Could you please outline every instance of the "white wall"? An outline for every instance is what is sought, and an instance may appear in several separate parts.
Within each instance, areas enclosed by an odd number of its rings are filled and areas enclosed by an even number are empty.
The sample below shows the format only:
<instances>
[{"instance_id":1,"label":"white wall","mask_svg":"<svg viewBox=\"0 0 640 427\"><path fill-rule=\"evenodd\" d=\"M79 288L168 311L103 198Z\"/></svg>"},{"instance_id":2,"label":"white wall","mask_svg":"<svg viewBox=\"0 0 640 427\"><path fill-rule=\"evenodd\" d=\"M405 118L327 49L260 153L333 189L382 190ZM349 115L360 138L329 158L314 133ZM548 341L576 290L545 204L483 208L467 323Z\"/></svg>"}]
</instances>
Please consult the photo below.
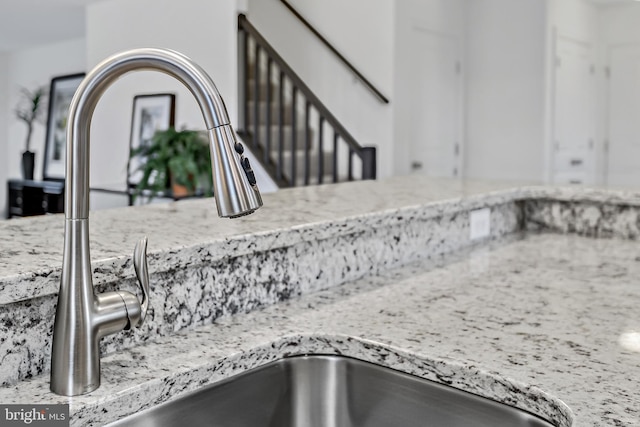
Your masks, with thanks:
<instances>
[{"instance_id":1,"label":"white wall","mask_svg":"<svg viewBox=\"0 0 640 427\"><path fill-rule=\"evenodd\" d=\"M466 64L467 90L465 175L470 178L525 180L541 181L543 177L544 152L543 148L545 115L545 37L546 7L544 2L537 0L468 0L467 21Z\"/></svg>"},{"instance_id":2,"label":"white wall","mask_svg":"<svg viewBox=\"0 0 640 427\"><path fill-rule=\"evenodd\" d=\"M86 71L85 42L84 38L67 41L14 52L9 54L8 86L9 96L7 97L9 106L9 118L7 144L7 162L8 176L12 178L22 178L21 154L25 149L26 128L25 124L17 119L12 113L20 98L20 88L24 87L32 90L39 86L45 86L48 90L52 77ZM36 159L34 177L37 180L42 178L45 139L46 131L46 108L43 115L43 122L35 125L32 136L32 151L36 153Z\"/></svg>"},{"instance_id":3,"label":"white wall","mask_svg":"<svg viewBox=\"0 0 640 427\"><path fill-rule=\"evenodd\" d=\"M394 47L394 26L392 20L394 13L394 1L384 0L328 0L312 2L305 0L288 0L292 5L331 43L370 80L385 92L392 90L393 80L393 65L386 60ZM307 52L307 60L314 60L313 52ZM287 12L292 20L296 20L291 13Z\"/></svg>"},{"instance_id":4,"label":"white wall","mask_svg":"<svg viewBox=\"0 0 640 427\"><path fill-rule=\"evenodd\" d=\"M413 84L410 78L415 56L420 54L416 50L415 40L412 35L414 26L444 35L457 39L462 52L464 41L464 16L465 4L464 0L403 0L395 2L395 26L394 62L395 67L394 78L394 98L392 106L394 119L393 153L394 157L394 174L408 174L410 170L411 158L411 145L417 142L411 140L410 131L410 125L411 115L406 113L412 104L412 99L416 95Z\"/></svg>"},{"instance_id":5,"label":"white wall","mask_svg":"<svg viewBox=\"0 0 640 427\"><path fill-rule=\"evenodd\" d=\"M379 102L328 49L283 5L279 1L248 0L248 19L265 37L362 146L377 146L378 176L383 177L393 174L393 122L392 108L395 101L393 86L394 2L387 0L353 0L346 2L339 0L330 0L319 2L297 1L290 2L308 20L387 97L391 99L391 106Z\"/></svg>"},{"instance_id":6,"label":"white wall","mask_svg":"<svg viewBox=\"0 0 640 427\"><path fill-rule=\"evenodd\" d=\"M168 0L106 0L87 5L87 53L88 63L91 68L104 58L123 50L142 47L164 47L182 52L204 68L211 76L225 101L232 123L236 122L237 110L237 55L236 2L230 1L184 0L179 2ZM158 72L142 71L126 75L107 90L96 109L92 123L91 166L91 186L123 186L126 181L126 165L128 157L133 96L140 94L171 92L176 94L176 128L184 126L194 129L204 129L204 122L198 106L193 97L183 85L174 79Z\"/></svg>"},{"instance_id":7,"label":"white wall","mask_svg":"<svg viewBox=\"0 0 640 427\"><path fill-rule=\"evenodd\" d=\"M0 219L6 218L6 181L8 177L8 166L7 145L8 130L9 106L8 102L0 102ZM8 85L8 71L9 59L7 54L0 53L0 100L8 100L9 96Z\"/></svg>"},{"instance_id":8,"label":"white wall","mask_svg":"<svg viewBox=\"0 0 640 427\"><path fill-rule=\"evenodd\" d=\"M601 35L603 42L608 45L627 43L640 43L640 4L632 3L632 4L606 8L602 9L600 21Z\"/></svg>"},{"instance_id":9,"label":"white wall","mask_svg":"<svg viewBox=\"0 0 640 427\"><path fill-rule=\"evenodd\" d=\"M635 56L640 49L640 3L633 3L602 9L600 16L601 48L600 56L603 65L611 68L611 79L604 79L602 93L602 104L605 109L604 119L603 139L609 143L608 150L603 150L602 162L603 182L629 186L637 187L640 168L640 160L633 146L637 147L637 126L626 122L627 118L636 121L639 114L637 93L640 83L637 78L637 67L613 69L612 59L614 55L619 58L622 51L626 51L632 56L631 52L635 50ZM632 106L620 104L621 100L619 94L611 98L610 86L620 87L621 81L628 83L626 91L631 97ZM630 109L631 114L616 117L610 112L620 108ZM621 156L636 160L625 165L621 162ZM626 129L626 137L621 137L620 129ZM610 105L611 101L617 105Z\"/></svg>"},{"instance_id":10,"label":"white wall","mask_svg":"<svg viewBox=\"0 0 640 427\"><path fill-rule=\"evenodd\" d=\"M549 0L548 11L551 25L557 28L559 34L563 36L573 38L578 40L596 42L598 38L598 8L584 0Z\"/></svg>"}]
</instances>

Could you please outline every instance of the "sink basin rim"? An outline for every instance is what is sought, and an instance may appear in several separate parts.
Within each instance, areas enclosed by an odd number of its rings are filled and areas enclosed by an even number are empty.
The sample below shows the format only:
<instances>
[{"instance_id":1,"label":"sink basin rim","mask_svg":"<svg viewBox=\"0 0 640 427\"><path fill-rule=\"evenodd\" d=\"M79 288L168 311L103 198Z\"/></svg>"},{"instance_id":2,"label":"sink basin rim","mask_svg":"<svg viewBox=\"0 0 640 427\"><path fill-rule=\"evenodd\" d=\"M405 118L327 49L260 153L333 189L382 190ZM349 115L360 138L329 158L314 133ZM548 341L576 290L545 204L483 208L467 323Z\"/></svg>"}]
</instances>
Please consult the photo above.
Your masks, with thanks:
<instances>
[{"instance_id":1,"label":"sink basin rim","mask_svg":"<svg viewBox=\"0 0 640 427\"><path fill-rule=\"evenodd\" d=\"M127 424L128 421L141 416L145 416L162 410L167 407L178 405L182 402L187 402L200 395L208 393L212 390L218 390L232 384L240 382L245 378L249 378L273 367L286 367L294 365L300 361L312 361L311 363L327 360L336 363L351 364L384 373L383 375L397 376L424 384L428 384L429 387L437 388L465 396L469 399L480 401L486 406L498 406L508 412L516 412L526 417L531 417L546 423L545 427L555 426L551 421L545 420L542 416L534 414L526 410L466 391L447 384L434 381L391 367L350 356L332 353L302 353L300 354L289 354L248 369L202 387L182 394L166 402L147 408L140 412L128 416L110 425L114 426L137 425L139 424ZM542 426L545 424L534 424ZM252 426L257 424L249 424Z\"/></svg>"}]
</instances>

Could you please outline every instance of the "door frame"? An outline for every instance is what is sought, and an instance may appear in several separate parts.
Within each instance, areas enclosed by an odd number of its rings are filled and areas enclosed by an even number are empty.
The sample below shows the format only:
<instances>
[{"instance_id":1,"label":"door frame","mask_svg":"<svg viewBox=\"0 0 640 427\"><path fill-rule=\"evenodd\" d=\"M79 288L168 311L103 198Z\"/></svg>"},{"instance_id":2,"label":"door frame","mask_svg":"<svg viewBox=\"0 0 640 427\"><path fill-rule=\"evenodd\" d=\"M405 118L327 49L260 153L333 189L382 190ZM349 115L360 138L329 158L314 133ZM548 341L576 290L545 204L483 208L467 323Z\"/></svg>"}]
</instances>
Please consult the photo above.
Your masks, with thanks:
<instances>
[{"instance_id":1,"label":"door frame","mask_svg":"<svg viewBox=\"0 0 640 427\"><path fill-rule=\"evenodd\" d=\"M455 130L458 147L457 158L457 162L458 174L454 177L460 179L465 176L466 166L465 158L466 156L466 132L465 134L466 113L465 102L466 98L465 93L466 89L465 68L464 57L465 59L464 42L464 35L435 30L417 22L413 22L410 30L424 33L444 39L452 40L452 44L455 48L454 55L458 69L457 76L457 101L456 99L457 114ZM415 146L412 145L407 148L412 151Z\"/></svg>"}]
</instances>

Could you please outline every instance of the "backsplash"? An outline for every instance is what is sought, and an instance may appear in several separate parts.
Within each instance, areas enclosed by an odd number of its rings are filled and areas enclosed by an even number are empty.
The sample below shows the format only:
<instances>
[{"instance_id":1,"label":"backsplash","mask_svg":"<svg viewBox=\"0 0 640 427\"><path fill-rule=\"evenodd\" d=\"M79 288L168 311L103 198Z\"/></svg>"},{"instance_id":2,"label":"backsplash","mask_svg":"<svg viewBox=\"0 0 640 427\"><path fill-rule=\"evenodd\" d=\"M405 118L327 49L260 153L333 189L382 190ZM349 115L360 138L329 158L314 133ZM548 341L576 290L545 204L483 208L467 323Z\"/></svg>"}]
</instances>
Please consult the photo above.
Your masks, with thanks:
<instances>
[{"instance_id":1,"label":"backsplash","mask_svg":"<svg viewBox=\"0 0 640 427\"><path fill-rule=\"evenodd\" d=\"M562 201L547 199L539 199L537 200L528 200L524 203L525 209L524 216L526 220L526 230L531 231L547 230L562 233L573 233L585 236L601 238L616 238L636 240L640 237L640 210L639 206L616 204L605 204L588 201Z\"/></svg>"}]
</instances>

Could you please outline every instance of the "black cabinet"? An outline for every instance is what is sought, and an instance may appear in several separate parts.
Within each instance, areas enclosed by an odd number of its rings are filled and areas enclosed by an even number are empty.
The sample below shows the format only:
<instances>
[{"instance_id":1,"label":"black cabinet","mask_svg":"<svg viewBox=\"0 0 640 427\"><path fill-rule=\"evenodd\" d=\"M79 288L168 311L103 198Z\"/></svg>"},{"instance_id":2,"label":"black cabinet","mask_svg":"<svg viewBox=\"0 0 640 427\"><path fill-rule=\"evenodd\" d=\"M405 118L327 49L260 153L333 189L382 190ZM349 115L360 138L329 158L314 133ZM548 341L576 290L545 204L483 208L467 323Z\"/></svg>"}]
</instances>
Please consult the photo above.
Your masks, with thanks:
<instances>
[{"instance_id":1,"label":"black cabinet","mask_svg":"<svg viewBox=\"0 0 640 427\"><path fill-rule=\"evenodd\" d=\"M60 213L64 212L64 182L60 181L42 181L20 180L15 179L8 181L8 218L41 215L49 213Z\"/></svg>"}]
</instances>

